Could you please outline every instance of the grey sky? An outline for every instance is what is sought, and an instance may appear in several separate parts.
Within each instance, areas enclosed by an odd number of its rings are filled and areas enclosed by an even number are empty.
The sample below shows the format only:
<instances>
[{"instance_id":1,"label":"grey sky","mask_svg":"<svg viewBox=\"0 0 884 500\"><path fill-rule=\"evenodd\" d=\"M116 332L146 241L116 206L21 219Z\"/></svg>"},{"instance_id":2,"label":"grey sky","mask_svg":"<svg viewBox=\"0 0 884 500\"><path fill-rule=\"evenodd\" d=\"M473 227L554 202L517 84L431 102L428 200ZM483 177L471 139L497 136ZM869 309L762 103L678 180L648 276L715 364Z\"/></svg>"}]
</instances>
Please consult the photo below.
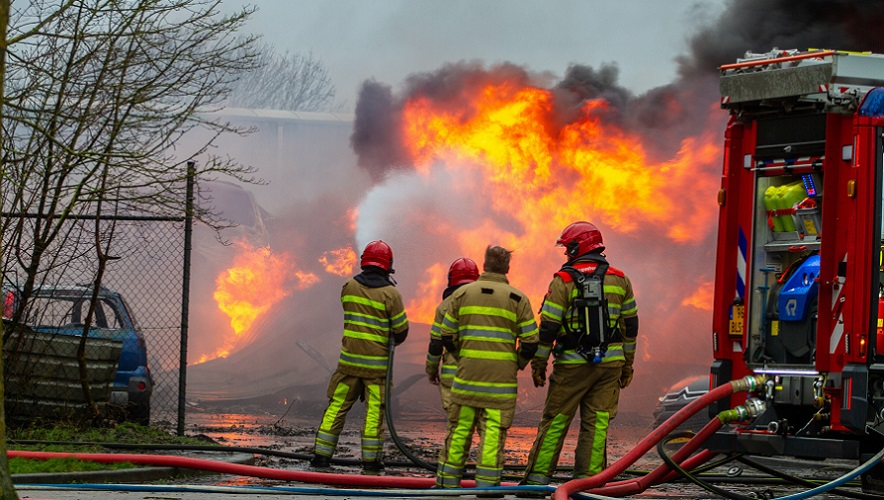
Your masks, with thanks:
<instances>
[{"instance_id":1,"label":"grey sky","mask_svg":"<svg viewBox=\"0 0 884 500\"><path fill-rule=\"evenodd\" d=\"M265 35L265 41L282 51L311 52L326 65L337 88L337 101L344 101L352 110L361 81L372 78L396 87L411 73L437 70L445 63L463 60L480 60L488 64L511 62L537 72L548 71L559 77L571 63L593 66L614 62L620 68L620 84L638 94L673 80L675 76L674 58L686 51L685 42L698 25L712 19L723 10L725 0L588 0L580 1L478 0L387 0L367 1L321 0L260 0L252 3L259 9L250 22L251 31ZM224 0L231 9L244 5L240 0Z\"/></svg>"}]
</instances>

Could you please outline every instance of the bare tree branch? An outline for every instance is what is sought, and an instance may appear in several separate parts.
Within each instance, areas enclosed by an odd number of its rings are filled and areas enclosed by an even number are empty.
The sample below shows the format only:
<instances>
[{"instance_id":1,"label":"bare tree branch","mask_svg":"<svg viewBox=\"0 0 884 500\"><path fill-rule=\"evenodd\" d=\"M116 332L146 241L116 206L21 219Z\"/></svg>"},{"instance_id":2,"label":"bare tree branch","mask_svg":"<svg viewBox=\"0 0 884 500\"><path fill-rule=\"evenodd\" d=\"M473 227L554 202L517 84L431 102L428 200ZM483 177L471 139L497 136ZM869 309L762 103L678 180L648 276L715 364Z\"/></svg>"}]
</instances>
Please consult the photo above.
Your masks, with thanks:
<instances>
[{"instance_id":1,"label":"bare tree branch","mask_svg":"<svg viewBox=\"0 0 884 500\"><path fill-rule=\"evenodd\" d=\"M252 131L208 116L203 112L224 107L237 80L261 66L261 56L256 49L257 38L239 33L255 9L247 6L232 14L221 14L221 0L34 0L13 6L11 0L0 0L0 160L3 164L0 191L3 212L37 215L1 219L3 278L18 277L23 309L33 289L77 259L85 235L94 235L93 250L102 264L114 250L105 228L97 221L94 229L69 221L75 215L96 214L109 205L122 214L182 215L185 205L183 187L189 162L197 161L197 179L229 178L256 183L254 167L210 154L216 141L226 134L245 135ZM15 498L5 463L4 442L0 443L0 483L4 498ZM215 214L197 206L194 217L216 227L221 224ZM201 144L185 146L181 137L195 130L204 131L206 139ZM12 322L22 319L18 310ZM0 432L6 425L0 415Z\"/></svg>"},{"instance_id":2,"label":"bare tree branch","mask_svg":"<svg viewBox=\"0 0 884 500\"><path fill-rule=\"evenodd\" d=\"M258 47L258 69L242 73L232 88L229 105L233 107L272 109L295 111L331 111L336 91L324 63L310 52L303 54L290 52L278 53L270 45L262 44Z\"/></svg>"}]
</instances>

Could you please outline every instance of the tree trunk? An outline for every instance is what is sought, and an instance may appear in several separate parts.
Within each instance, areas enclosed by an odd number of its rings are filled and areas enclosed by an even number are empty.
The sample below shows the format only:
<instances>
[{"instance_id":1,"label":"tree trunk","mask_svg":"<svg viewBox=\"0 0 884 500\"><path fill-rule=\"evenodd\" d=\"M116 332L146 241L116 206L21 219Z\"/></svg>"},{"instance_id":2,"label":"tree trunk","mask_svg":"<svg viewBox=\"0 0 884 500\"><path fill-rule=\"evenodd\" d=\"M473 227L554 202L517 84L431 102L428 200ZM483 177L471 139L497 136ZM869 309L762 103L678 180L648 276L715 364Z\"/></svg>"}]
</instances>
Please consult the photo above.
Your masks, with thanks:
<instances>
[{"instance_id":1,"label":"tree trunk","mask_svg":"<svg viewBox=\"0 0 884 500\"><path fill-rule=\"evenodd\" d=\"M2 323L0 323L0 492L2 500L18 500L19 498L12 482L7 454L5 411L5 388L3 378L4 371L3 366L3 360ZM5 102L5 97L3 91L5 84L5 78L8 23L11 0L0 0L0 123L2 123L3 109ZM4 157L2 150L3 138L0 136L0 157Z\"/></svg>"},{"instance_id":2,"label":"tree trunk","mask_svg":"<svg viewBox=\"0 0 884 500\"><path fill-rule=\"evenodd\" d=\"M2 491L2 500L18 500L19 498L12 482L7 454L5 411L5 403L4 399L5 390L4 381L2 375L4 373L3 356L0 354L0 491ZM2 353L2 323L0 323L0 353Z\"/></svg>"}]
</instances>

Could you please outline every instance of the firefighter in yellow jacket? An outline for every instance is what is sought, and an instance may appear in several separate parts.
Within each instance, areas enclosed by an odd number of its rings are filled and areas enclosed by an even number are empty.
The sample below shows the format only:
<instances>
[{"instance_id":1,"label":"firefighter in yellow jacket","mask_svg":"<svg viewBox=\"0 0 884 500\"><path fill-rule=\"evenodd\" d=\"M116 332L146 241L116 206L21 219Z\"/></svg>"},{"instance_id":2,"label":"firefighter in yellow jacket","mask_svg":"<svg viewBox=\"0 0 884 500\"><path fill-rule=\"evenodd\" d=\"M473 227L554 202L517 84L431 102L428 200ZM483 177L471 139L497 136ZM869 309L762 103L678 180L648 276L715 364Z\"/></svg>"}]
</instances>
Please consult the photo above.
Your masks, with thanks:
<instances>
[{"instance_id":1,"label":"firefighter in yellow jacket","mask_svg":"<svg viewBox=\"0 0 884 500\"><path fill-rule=\"evenodd\" d=\"M433 324L430 331L431 336L426 363L426 371L430 383L439 386L443 411L447 414L451 401L451 388L457 368L457 360L454 353L444 348L442 340L442 325L444 318L444 311L450 300L451 295L459 288L478 279L479 273L478 267L472 259L466 258L459 258L450 265L448 276L448 285L442 295L442 302L437 306ZM481 438L484 429L480 426L481 422L477 422L477 430ZM445 452L440 449L440 457ZM441 363L441 376L440 373L440 361Z\"/></svg>"},{"instance_id":2,"label":"firefighter in yellow jacket","mask_svg":"<svg viewBox=\"0 0 884 500\"><path fill-rule=\"evenodd\" d=\"M624 273L607 264L601 232L592 223L581 221L566 226L556 244L564 247L568 262L554 276L541 308L540 347L531 363L533 383L539 387L545 384L547 362L551 349L555 355L544 411L521 484L536 485L548 484L555 471L566 435L575 413L580 410L580 427L575 454L574 477L579 478L597 474L605 467L608 424L617 414L620 390L626 388L632 380L638 324L637 308L631 283ZM592 291L592 283L601 290Z\"/></svg>"},{"instance_id":3,"label":"firefighter in yellow jacket","mask_svg":"<svg viewBox=\"0 0 884 500\"><path fill-rule=\"evenodd\" d=\"M344 333L338 366L331 378L327 392L329 402L316 435L312 465L321 468L329 466L345 423L346 415L357 399L364 399L366 407L365 422L362 431L362 466L365 471L380 471L383 467L382 456L384 440L385 384L391 341L398 345L405 341L409 327L401 296L391 276L393 259L392 249L384 241L376 240L366 246L361 257L362 272L343 284L341 299L344 312Z\"/></svg>"},{"instance_id":4,"label":"firefighter in yellow jacket","mask_svg":"<svg viewBox=\"0 0 884 500\"><path fill-rule=\"evenodd\" d=\"M440 386L441 397L443 410L447 412L451 399L451 388L457 366L457 361L453 353L445 350L442 341L442 324L444 317L443 312L448 303L453 292L465 284L476 281L479 276L478 265L471 259L462 257L454 261L450 266L448 274L447 286L442 295L442 301L436 308L434 321L429 333L431 337L428 349L428 353L425 367L430 383ZM440 373L440 361L441 363L441 376Z\"/></svg>"},{"instance_id":5,"label":"firefighter in yellow jacket","mask_svg":"<svg viewBox=\"0 0 884 500\"><path fill-rule=\"evenodd\" d=\"M507 275L512 252L499 246L489 246L486 250L482 273L477 280L458 289L451 297L443 312L442 339L446 349L457 354L457 368L452 385L452 400L448 410L448 427L437 470L436 485L442 487L459 487L475 427L484 428L480 436L475 480L478 487L496 486L500 484L503 467L506 436L513 419L517 396L517 372L528 364L536 352L538 339L537 326L529 300L523 293L508 284Z\"/></svg>"}]
</instances>

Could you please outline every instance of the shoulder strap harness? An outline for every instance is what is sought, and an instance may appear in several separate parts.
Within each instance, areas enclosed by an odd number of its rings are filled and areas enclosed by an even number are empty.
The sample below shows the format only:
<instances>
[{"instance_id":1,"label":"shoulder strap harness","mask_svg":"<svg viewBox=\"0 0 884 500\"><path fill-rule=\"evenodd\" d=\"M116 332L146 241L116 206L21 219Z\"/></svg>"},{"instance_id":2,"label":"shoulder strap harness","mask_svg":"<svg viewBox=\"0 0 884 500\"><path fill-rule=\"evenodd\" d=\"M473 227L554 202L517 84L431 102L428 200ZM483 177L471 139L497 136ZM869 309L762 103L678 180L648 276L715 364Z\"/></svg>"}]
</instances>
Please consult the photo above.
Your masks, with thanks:
<instances>
[{"instance_id":1,"label":"shoulder strap harness","mask_svg":"<svg viewBox=\"0 0 884 500\"><path fill-rule=\"evenodd\" d=\"M577 352L594 363L600 362L606 351L608 343L612 340L613 333L608 318L608 304L604 291L604 278L609 266L607 262L599 261L592 273L587 273L569 265L562 266L562 270L569 275L577 287L577 296L571 303L565 314L563 324L567 334L577 337Z\"/></svg>"}]
</instances>

